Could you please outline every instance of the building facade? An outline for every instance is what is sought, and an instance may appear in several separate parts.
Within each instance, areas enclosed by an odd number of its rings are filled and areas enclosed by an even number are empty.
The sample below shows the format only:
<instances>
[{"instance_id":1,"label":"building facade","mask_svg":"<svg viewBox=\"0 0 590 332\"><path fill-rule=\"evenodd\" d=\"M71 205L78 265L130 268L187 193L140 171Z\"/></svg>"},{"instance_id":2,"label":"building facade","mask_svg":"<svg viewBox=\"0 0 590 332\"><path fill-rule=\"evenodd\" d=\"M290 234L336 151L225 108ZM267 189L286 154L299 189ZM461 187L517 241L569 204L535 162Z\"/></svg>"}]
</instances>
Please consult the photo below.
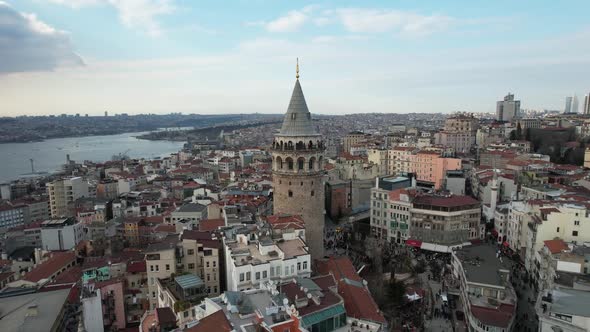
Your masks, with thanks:
<instances>
[{"instance_id":1,"label":"building facade","mask_svg":"<svg viewBox=\"0 0 590 332\"><path fill-rule=\"evenodd\" d=\"M80 177L73 177L71 178L66 178L47 183L47 190L49 197L52 218L57 218L72 215L72 212L69 205L79 198L89 196L88 182Z\"/></svg>"},{"instance_id":2,"label":"building facade","mask_svg":"<svg viewBox=\"0 0 590 332\"><path fill-rule=\"evenodd\" d=\"M497 101L496 113L498 121L503 121L510 122L514 118L519 116L520 110L520 101L514 99L514 94L508 93L502 101Z\"/></svg>"}]
</instances>

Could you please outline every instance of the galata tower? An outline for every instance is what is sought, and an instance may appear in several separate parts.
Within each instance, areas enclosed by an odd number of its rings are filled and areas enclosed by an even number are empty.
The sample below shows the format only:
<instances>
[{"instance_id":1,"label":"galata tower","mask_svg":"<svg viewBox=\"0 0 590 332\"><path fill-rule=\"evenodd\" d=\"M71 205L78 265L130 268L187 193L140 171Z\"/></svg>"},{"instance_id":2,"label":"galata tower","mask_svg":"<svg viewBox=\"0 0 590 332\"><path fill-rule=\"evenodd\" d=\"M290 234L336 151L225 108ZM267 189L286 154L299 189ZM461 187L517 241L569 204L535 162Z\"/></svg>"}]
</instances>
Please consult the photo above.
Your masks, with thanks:
<instances>
[{"instance_id":1,"label":"galata tower","mask_svg":"<svg viewBox=\"0 0 590 332\"><path fill-rule=\"evenodd\" d=\"M322 182L324 161L323 154L325 149L322 137L314 126L302 90L299 80L299 67L297 63L296 80L289 105L280 132L276 134L272 145L274 201L274 214L293 215L301 215L305 223L306 241L309 247L312 259L322 258L324 250L323 236L324 230L324 186Z\"/></svg>"}]
</instances>

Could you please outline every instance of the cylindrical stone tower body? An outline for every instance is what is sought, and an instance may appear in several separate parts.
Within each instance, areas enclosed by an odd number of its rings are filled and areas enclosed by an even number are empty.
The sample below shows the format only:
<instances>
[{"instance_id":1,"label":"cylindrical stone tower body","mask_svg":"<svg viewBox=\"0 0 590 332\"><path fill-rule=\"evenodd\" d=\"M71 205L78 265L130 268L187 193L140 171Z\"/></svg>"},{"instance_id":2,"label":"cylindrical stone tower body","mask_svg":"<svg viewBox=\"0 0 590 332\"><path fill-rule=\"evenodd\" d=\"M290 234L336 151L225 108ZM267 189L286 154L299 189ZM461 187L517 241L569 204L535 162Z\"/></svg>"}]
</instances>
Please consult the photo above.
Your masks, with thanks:
<instances>
[{"instance_id":1,"label":"cylindrical stone tower body","mask_svg":"<svg viewBox=\"0 0 590 332\"><path fill-rule=\"evenodd\" d=\"M324 211L323 154L325 149L322 137L313 126L310 113L307 107L299 81L297 79L280 133L276 135L272 145L274 202L274 214L301 215L305 223L306 241L313 259L323 258L324 249L323 239L324 229Z\"/></svg>"}]
</instances>

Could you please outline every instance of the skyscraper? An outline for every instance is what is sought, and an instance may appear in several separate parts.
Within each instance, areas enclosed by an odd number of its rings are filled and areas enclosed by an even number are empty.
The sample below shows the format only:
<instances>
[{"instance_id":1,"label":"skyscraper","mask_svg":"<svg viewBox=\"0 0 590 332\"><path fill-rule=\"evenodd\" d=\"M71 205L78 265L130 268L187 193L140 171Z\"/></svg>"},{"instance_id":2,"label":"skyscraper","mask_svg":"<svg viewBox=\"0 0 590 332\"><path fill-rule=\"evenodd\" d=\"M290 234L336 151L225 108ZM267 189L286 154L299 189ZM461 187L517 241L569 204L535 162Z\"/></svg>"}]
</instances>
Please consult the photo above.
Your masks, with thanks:
<instances>
[{"instance_id":1,"label":"skyscraper","mask_svg":"<svg viewBox=\"0 0 590 332\"><path fill-rule=\"evenodd\" d=\"M590 93L589 93L585 95L584 102L583 114L590 115Z\"/></svg>"},{"instance_id":2,"label":"skyscraper","mask_svg":"<svg viewBox=\"0 0 590 332\"><path fill-rule=\"evenodd\" d=\"M565 100L565 104L564 113L571 113L572 107L572 98L571 96L567 96Z\"/></svg>"},{"instance_id":3,"label":"skyscraper","mask_svg":"<svg viewBox=\"0 0 590 332\"><path fill-rule=\"evenodd\" d=\"M301 215L305 223L306 238L312 258L322 258L324 247L323 241L324 219L324 186L322 182L324 145L322 137L313 125L299 81L299 74L297 69L297 78L288 108L281 130L275 137L272 145L274 202L274 214Z\"/></svg>"},{"instance_id":4,"label":"skyscraper","mask_svg":"<svg viewBox=\"0 0 590 332\"><path fill-rule=\"evenodd\" d=\"M571 113L578 113L578 106L579 104L577 96L574 94L572 97Z\"/></svg>"},{"instance_id":5,"label":"skyscraper","mask_svg":"<svg viewBox=\"0 0 590 332\"><path fill-rule=\"evenodd\" d=\"M515 117L519 117L520 107L520 100L514 100L514 94L509 93L505 96L503 101L497 101L497 108L496 112L498 121L505 121L510 122Z\"/></svg>"}]
</instances>

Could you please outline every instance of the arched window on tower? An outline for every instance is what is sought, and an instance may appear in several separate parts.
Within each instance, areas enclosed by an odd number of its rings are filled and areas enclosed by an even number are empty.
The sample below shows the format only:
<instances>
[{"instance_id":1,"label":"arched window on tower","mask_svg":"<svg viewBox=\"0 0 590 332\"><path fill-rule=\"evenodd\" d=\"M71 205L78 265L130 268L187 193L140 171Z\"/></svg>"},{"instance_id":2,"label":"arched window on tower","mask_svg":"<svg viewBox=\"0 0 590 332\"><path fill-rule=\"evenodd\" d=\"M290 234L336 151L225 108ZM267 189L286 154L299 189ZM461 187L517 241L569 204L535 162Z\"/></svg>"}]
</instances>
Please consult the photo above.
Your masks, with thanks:
<instances>
[{"instance_id":1,"label":"arched window on tower","mask_svg":"<svg viewBox=\"0 0 590 332\"><path fill-rule=\"evenodd\" d=\"M288 197L293 197L293 193L290 189L288 192Z\"/></svg>"},{"instance_id":2,"label":"arched window on tower","mask_svg":"<svg viewBox=\"0 0 590 332\"><path fill-rule=\"evenodd\" d=\"M283 162L281 157L279 155L277 158L276 156L275 165L276 169L281 170L283 167Z\"/></svg>"},{"instance_id":3,"label":"arched window on tower","mask_svg":"<svg viewBox=\"0 0 590 332\"><path fill-rule=\"evenodd\" d=\"M298 170L304 170L305 160L303 157L299 157L297 161L298 163Z\"/></svg>"},{"instance_id":4,"label":"arched window on tower","mask_svg":"<svg viewBox=\"0 0 590 332\"><path fill-rule=\"evenodd\" d=\"M311 149L309 150L313 149L313 142L311 139L308 144L308 149Z\"/></svg>"},{"instance_id":5,"label":"arched window on tower","mask_svg":"<svg viewBox=\"0 0 590 332\"><path fill-rule=\"evenodd\" d=\"M291 170L295 169L294 168L293 158L289 157L285 159L287 160L286 161L288 165L288 169Z\"/></svg>"},{"instance_id":6,"label":"arched window on tower","mask_svg":"<svg viewBox=\"0 0 590 332\"><path fill-rule=\"evenodd\" d=\"M316 161L315 157L311 157L309 160L308 165L309 170L314 170L315 162Z\"/></svg>"}]
</instances>

